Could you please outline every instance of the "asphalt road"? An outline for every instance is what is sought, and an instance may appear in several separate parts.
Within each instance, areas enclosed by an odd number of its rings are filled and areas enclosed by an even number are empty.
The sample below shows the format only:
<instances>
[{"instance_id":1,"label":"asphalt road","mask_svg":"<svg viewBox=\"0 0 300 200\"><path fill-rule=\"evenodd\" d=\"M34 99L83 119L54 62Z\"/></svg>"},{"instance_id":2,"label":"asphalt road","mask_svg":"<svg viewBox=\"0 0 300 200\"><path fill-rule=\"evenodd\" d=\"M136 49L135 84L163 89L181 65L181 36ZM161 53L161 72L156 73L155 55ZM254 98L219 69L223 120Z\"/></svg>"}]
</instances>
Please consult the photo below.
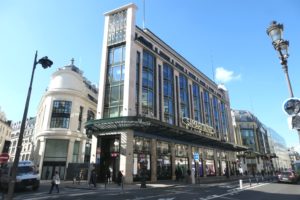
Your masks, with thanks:
<instances>
[{"instance_id":1,"label":"asphalt road","mask_svg":"<svg viewBox=\"0 0 300 200\"><path fill-rule=\"evenodd\" d=\"M177 185L173 187L163 188L148 188L142 189L138 188L134 189L130 189L122 191L121 188L116 187L107 191L103 188L93 189L78 189L63 187L60 188L60 192L58 195L55 191L51 194L48 194L50 186L44 184L38 191L34 192L30 190L20 191L15 194L15 200L30 200L56 199L77 200L82 199L87 200L91 199L96 200L96 199L111 200L222 200L296 200L300 200L300 184L295 185L293 184L271 183L263 183L257 184L253 182L250 188L249 183L244 184L243 190L239 188L238 182L231 182L231 183L196 185Z\"/></svg>"}]
</instances>

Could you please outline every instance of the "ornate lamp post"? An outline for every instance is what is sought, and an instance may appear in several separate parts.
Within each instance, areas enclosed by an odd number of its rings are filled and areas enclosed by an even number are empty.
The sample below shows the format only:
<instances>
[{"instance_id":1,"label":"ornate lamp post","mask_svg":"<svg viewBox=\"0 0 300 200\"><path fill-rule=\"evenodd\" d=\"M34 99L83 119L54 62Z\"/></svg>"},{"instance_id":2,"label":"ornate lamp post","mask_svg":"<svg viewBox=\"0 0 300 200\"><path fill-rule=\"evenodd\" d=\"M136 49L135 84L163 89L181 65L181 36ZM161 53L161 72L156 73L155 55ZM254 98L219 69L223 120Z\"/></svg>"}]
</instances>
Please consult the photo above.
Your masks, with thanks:
<instances>
[{"instance_id":1,"label":"ornate lamp post","mask_svg":"<svg viewBox=\"0 0 300 200\"><path fill-rule=\"evenodd\" d=\"M33 66L30 83L29 87L23 115L20 131L19 137L17 145L16 152L12 168L12 174L9 183L8 187L9 186L8 190L7 199L9 200L13 199L13 194L15 186L17 172L17 168L19 163L20 155L22 147L23 136L26 123L26 121L28 110L30 99L32 87L32 84L34 76L35 69L37 64L41 64L44 69L45 69L52 66L51 65L54 63L50 60L49 60L47 56L46 56L42 58L37 61L37 50L36 52L33 65Z\"/></svg>"},{"instance_id":2,"label":"ornate lamp post","mask_svg":"<svg viewBox=\"0 0 300 200\"><path fill-rule=\"evenodd\" d=\"M279 59L281 60L281 64L287 80L290 97L294 97L294 96L291 84L289 77L288 70L287 61L288 55L289 57L288 50L289 43L288 41L283 39L283 25L281 24L277 24L277 22L276 21L272 21L272 22L268 28L267 31L267 33L270 37L272 39L272 43L276 51L278 51L279 55Z\"/></svg>"},{"instance_id":3,"label":"ornate lamp post","mask_svg":"<svg viewBox=\"0 0 300 200\"><path fill-rule=\"evenodd\" d=\"M288 52L289 41L283 39L283 25L281 24L277 24L277 22L276 21L272 21L270 25L267 29L267 33L270 37L272 41L272 43L276 51L278 51L279 55L279 59L281 60L281 64L286 77L287 82L290 95L291 98L287 100L284 104L284 109L288 115L292 116L291 120L292 128L297 130L299 137L299 143L300 141L300 114L299 116L300 108L300 99L296 98L294 98L294 96L289 76L288 71L287 59L289 55Z\"/></svg>"}]
</instances>

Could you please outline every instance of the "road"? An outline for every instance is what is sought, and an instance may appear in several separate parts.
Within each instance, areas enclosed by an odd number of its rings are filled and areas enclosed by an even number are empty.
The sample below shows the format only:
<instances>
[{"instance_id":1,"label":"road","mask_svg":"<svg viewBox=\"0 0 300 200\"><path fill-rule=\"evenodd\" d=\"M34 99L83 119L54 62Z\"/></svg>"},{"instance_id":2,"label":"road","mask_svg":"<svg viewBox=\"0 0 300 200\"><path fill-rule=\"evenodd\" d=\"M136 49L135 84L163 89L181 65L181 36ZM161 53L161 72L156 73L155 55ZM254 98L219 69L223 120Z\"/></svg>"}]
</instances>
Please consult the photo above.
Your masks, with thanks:
<instances>
[{"instance_id":1,"label":"road","mask_svg":"<svg viewBox=\"0 0 300 200\"><path fill-rule=\"evenodd\" d=\"M261 183L257 184L255 183L251 185L245 183L243 189L240 189L237 182L231 182L229 183L198 185L177 185L173 187L161 188L147 188L143 189L137 188L133 189L129 189L122 191L121 188L117 187L105 190L104 188L90 189L79 188L77 189L65 187L61 187L59 194L55 193L55 189L52 194L48 194L50 186L46 185L42 186L38 191L34 192L30 190L20 191L15 194L15 200L27 199L33 200L56 199L77 200L81 199L88 200L102 199L105 200L300 200L300 183L296 184L268 183Z\"/></svg>"}]
</instances>

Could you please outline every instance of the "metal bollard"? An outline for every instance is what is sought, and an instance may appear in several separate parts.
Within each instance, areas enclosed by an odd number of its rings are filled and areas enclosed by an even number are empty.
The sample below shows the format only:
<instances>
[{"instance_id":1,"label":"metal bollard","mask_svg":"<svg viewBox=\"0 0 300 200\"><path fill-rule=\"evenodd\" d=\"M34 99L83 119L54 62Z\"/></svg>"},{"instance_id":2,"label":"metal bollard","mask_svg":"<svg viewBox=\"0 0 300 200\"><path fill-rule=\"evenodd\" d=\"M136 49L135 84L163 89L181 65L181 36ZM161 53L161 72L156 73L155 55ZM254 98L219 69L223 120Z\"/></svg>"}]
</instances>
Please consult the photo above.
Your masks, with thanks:
<instances>
[{"instance_id":1,"label":"metal bollard","mask_svg":"<svg viewBox=\"0 0 300 200\"><path fill-rule=\"evenodd\" d=\"M251 188L251 178L249 178L249 183Z\"/></svg>"},{"instance_id":2,"label":"metal bollard","mask_svg":"<svg viewBox=\"0 0 300 200\"><path fill-rule=\"evenodd\" d=\"M243 180L241 179L239 180L240 188L241 189L243 189Z\"/></svg>"}]
</instances>

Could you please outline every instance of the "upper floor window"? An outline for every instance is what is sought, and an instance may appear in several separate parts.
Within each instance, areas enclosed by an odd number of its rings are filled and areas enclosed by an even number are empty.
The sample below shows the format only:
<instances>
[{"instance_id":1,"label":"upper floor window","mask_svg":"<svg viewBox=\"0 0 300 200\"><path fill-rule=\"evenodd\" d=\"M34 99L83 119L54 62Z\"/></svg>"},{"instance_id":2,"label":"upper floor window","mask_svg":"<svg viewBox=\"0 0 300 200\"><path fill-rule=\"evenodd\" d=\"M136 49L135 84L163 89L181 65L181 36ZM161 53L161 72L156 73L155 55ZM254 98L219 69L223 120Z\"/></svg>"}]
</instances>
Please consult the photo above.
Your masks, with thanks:
<instances>
[{"instance_id":1,"label":"upper floor window","mask_svg":"<svg viewBox=\"0 0 300 200\"><path fill-rule=\"evenodd\" d=\"M209 93L207 90L204 90L204 108L205 122L206 124L211 126L212 125L211 114L211 107Z\"/></svg>"},{"instance_id":2,"label":"upper floor window","mask_svg":"<svg viewBox=\"0 0 300 200\"><path fill-rule=\"evenodd\" d=\"M164 121L170 124L174 124L174 88L173 78L174 80L173 74L173 70L171 66L166 63L164 63L163 66L163 86L164 104Z\"/></svg>"},{"instance_id":3,"label":"upper floor window","mask_svg":"<svg viewBox=\"0 0 300 200\"><path fill-rule=\"evenodd\" d=\"M199 85L195 83L193 83L193 100L194 106L193 104L194 112L194 119L199 122L202 122L201 113L200 94Z\"/></svg>"},{"instance_id":4,"label":"upper floor window","mask_svg":"<svg viewBox=\"0 0 300 200\"><path fill-rule=\"evenodd\" d=\"M143 55L143 60L142 79L142 89L143 87L142 94L142 113L145 114L150 114L155 115L155 80L155 57L149 52L144 50Z\"/></svg>"},{"instance_id":5,"label":"upper floor window","mask_svg":"<svg viewBox=\"0 0 300 200\"><path fill-rule=\"evenodd\" d=\"M181 113L181 117L189 117L189 108L188 91L188 86L187 77L186 77L182 74L180 74L180 101Z\"/></svg>"},{"instance_id":6,"label":"upper floor window","mask_svg":"<svg viewBox=\"0 0 300 200\"><path fill-rule=\"evenodd\" d=\"M50 128L69 128L70 117L72 101L66 101L56 100L54 101L53 102L53 106L51 120L50 124Z\"/></svg>"}]
</instances>

